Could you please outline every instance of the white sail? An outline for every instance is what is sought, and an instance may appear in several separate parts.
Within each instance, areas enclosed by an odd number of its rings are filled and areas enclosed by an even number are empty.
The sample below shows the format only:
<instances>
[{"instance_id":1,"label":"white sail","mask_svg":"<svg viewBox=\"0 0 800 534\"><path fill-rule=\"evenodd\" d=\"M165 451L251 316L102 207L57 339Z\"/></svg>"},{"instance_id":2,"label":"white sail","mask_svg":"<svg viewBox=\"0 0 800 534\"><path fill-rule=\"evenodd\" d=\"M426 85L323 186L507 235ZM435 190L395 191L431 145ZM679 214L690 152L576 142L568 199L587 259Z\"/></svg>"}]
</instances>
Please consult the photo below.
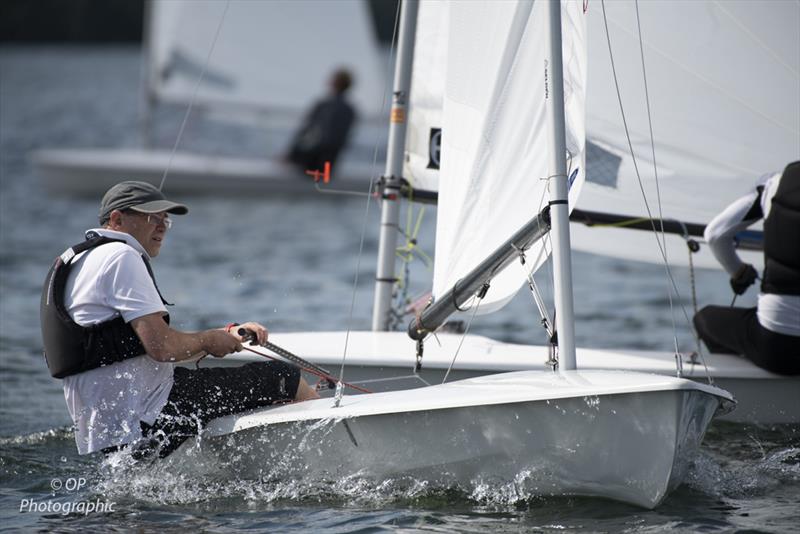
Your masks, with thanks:
<instances>
[{"instance_id":1,"label":"white sail","mask_svg":"<svg viewBox=\"0 0 800 534\"><path fill-rule=\"evenodd\" d=\"M433 191L438 190L441 145L442 111L445 77L447 65L448 19L449 8L446 2L426 1L419 4L415 41L415 59L412 71L412 82L409 100L409 113L406 140L406 148L403 175L414 189Z\"/></svg>"},{"instance_id":2,"label":"white sail","mask_svg":"<svg viewBox=\"0 0 800 534\"><path fill-rule=\"evenodd\" d=\"M652 217L705 225L729 203L751 188L759 175L778 170L800 155L800 4L794 2L691 2L677 9L669 0L639 3L646 72L642 71L635 3L614 1L605 5L618 80L633 148L651 213L646 209L619 108L601 3L589 4L587 13L588 65L586 136L587 140L587 180L577 207L582 210L626 216L632 219ZM572 242L575 249L657 264L664 260L651 232L572 224ZM423 189L438 190L438 173L426 166L430 157L423 135L409 133L408 176L425 176ZM688 251L683 236L667 235L666 240L670 264L688 264ZM659 184L656 189L643 74L647 74ZM707 247L692 256L695 267L720 268ZM762 253L743 251L743 259L758 266L763 262ZM428 92L435 87L433 66L422 72ZM416 126L427 135L431 125L425 122ZM415 128L416 118L412 110L410 131ZM435 111L427 108L424 115L435 117Z\"/></svg>"},{"instance_id":3,"label":"white sail","mask_svg":"<svg viewBox=\"0 0 800 534\"><path fill-rule=\"evenodd\" d=\"M646 76L664 218L705 225L730 202L753 187L758 176L780 169L800 155L800 3L779 1L747 2L683 2L678 10L671 1L638 2L646 72L642 67L636 4L632 2L605 2L605 8L614 62L630 138L653 216L659 218L644 80ZM617 97L601 3L589 4L588 20L589 88L587 95L587 180L577 208L642 218L648 216L629 149ZM577 229L572 238L574 248L639 260L662 261L655 239L646 232L614 229ZM670 261L685 262L689 255L681 237L673 237ZM714 258L702 252L694 258L695 265L716 266ZM761 256L755 253L747 260L757 263Z\"/></svg>"},{"instance_id":4,"label":"white sail","mask_svg":"<svg viewBox=\"0 0 800 534\"><path fill-rule=\"evenodd\" d=\"M512 2L450 2L448 52L443 111L443 131L433 291L434 297L440 296L547 205L547 142L545 132L545 95L546 25L541 2L516 1ZM570 173L573 180L569 203L573 206L583 180L584 114L586 60L583 13L578 2L568 2L562 5L565 102L567 121L567 148L572 155ZM509 300L525 280L524 270L516 263L492 280L491 288L480 306L479 313L496 309ZM539 254L541 244L528 251L528 267L535 268L546 259L546 254Z\"/></svg>"},{"instance_id":5,"label":"white sail","mask_svg":"<svg viewBox=\"0 0 800 534\"><path fill-rule=\"evenodd\" d=\"M331 73L336 67L346 67L353 73L356 81L350 96L356 102L363 117L376 117L380 115L385 84L385 70L366 2L354 0L268 0L233 0L229 3L212 0L161 0L153 3L150 27L150 88L155 97L163 101L188 102L191 98L227 5L227 11L197 96L197 102L205 105L226 104L250 106L274 112L294 114L301 112L324 93Z\"/></svg>"}]
</instances>

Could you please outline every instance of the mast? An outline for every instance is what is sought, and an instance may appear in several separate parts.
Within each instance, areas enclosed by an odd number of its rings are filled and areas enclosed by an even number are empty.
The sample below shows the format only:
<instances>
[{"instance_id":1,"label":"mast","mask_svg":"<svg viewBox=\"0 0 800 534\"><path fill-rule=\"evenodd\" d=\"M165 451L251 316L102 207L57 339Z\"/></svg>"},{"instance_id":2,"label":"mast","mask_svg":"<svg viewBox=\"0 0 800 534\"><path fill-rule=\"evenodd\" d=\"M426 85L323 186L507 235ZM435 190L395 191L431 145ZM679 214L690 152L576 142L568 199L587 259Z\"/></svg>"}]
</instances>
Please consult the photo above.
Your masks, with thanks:
<instances>
[{"instance_id":1,"label":"mast","mask_svg":"<svg viewBox=\"0 0 800 534\"><path fill-rule=\"evenodd\" d=\"M551 178L549 187L553 242L554 286L554 298L557 312L556 319L556 328L558 339L560 369L571 370L576 368L573 298L569 224L568 195L568 182L566 162L565 119L564 109L561 10L559 0L547 0L543 3L548 14L549 38L549 59L545 65L546 109L550 152L548 156L548 174Z\"/></svg>"},{"instance_id":2,"label":"mast","mask_svg":"<svg viewBox=\"0 0 800 534\"><path fill-rule=\"evenodd\" d=\"M382 211L377 270L373 310L372 331L388 331L393 287L396 281L395 274L395 253L399 220L399 208L402 170L405 146L407 103L410 88L418 5L418 0L404 0L402 4L400 22L397 58L395 65L389 135L387 146L387 157L384 177L385 181L382 193Z\"/></svg>"}]
</instances>

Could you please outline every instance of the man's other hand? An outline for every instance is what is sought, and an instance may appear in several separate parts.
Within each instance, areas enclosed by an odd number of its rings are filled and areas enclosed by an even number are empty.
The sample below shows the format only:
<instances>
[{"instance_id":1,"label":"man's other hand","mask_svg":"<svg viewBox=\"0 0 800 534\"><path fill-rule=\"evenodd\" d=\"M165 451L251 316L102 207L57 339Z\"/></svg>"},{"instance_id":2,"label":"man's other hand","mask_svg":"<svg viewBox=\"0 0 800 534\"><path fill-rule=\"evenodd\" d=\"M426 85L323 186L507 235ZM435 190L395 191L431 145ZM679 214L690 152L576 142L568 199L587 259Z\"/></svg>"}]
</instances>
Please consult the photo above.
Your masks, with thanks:
<instances>
[{"instance_id":1,"label":"man's other hand","mask_svg":"<svg viewBox=\"0 0 800 534\"><path fill-rule=\"evenodd\" d=\"M753 284L758 277L758 274L755 268L750 264L744 264L730 280L730 284L733 291L736 295L741 295Z\"/></svg>"}]
</instances>

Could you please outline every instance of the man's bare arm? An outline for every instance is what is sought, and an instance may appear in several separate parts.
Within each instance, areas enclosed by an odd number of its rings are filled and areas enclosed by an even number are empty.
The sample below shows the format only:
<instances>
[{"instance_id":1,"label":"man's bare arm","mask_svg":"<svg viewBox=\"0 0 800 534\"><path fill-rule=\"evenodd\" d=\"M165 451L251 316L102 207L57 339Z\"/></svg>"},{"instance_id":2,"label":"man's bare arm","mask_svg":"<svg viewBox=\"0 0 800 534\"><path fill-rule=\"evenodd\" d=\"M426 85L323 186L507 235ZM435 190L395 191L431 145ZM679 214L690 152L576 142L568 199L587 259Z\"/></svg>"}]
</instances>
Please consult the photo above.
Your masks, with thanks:
<instances>
[{"instance_id":1,"label":"man's bare arm","mask_svg":"<svg viewBox=\"0 0 800 534\"><path fill-rule=\"evenodd\" d=\"M150 356L157 361L166 362L176 362L185 361L206 353L219 357L241 350L242 346L237 338L221 329L217 330L208 330L192 333L182 332L169 327L160 313L154 313L132 320L131 325Z\"/></svg>"}]
</instances>

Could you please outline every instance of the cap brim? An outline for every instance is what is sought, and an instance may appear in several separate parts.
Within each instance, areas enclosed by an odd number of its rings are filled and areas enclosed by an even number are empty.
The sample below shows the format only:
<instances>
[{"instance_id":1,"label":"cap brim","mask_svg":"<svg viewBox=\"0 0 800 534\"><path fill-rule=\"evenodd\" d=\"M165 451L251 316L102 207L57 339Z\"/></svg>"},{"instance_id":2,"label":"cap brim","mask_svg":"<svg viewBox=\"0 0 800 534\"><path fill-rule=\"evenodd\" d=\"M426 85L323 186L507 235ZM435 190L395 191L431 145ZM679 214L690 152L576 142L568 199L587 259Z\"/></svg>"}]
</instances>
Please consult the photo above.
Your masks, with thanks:
<instances>
[{"instance_id":1,"label":"cap brim","mask_svg":"<svg viewBox=\"0 0 800 534\"><path fill-rule=\"evenodd\" d=\"M183 215L188 213L188 209L185 205L165 200L157 200L130 207L129 209L143 213L156 213L165 212L177 215Z\"/></svg>"}]
</instances>

